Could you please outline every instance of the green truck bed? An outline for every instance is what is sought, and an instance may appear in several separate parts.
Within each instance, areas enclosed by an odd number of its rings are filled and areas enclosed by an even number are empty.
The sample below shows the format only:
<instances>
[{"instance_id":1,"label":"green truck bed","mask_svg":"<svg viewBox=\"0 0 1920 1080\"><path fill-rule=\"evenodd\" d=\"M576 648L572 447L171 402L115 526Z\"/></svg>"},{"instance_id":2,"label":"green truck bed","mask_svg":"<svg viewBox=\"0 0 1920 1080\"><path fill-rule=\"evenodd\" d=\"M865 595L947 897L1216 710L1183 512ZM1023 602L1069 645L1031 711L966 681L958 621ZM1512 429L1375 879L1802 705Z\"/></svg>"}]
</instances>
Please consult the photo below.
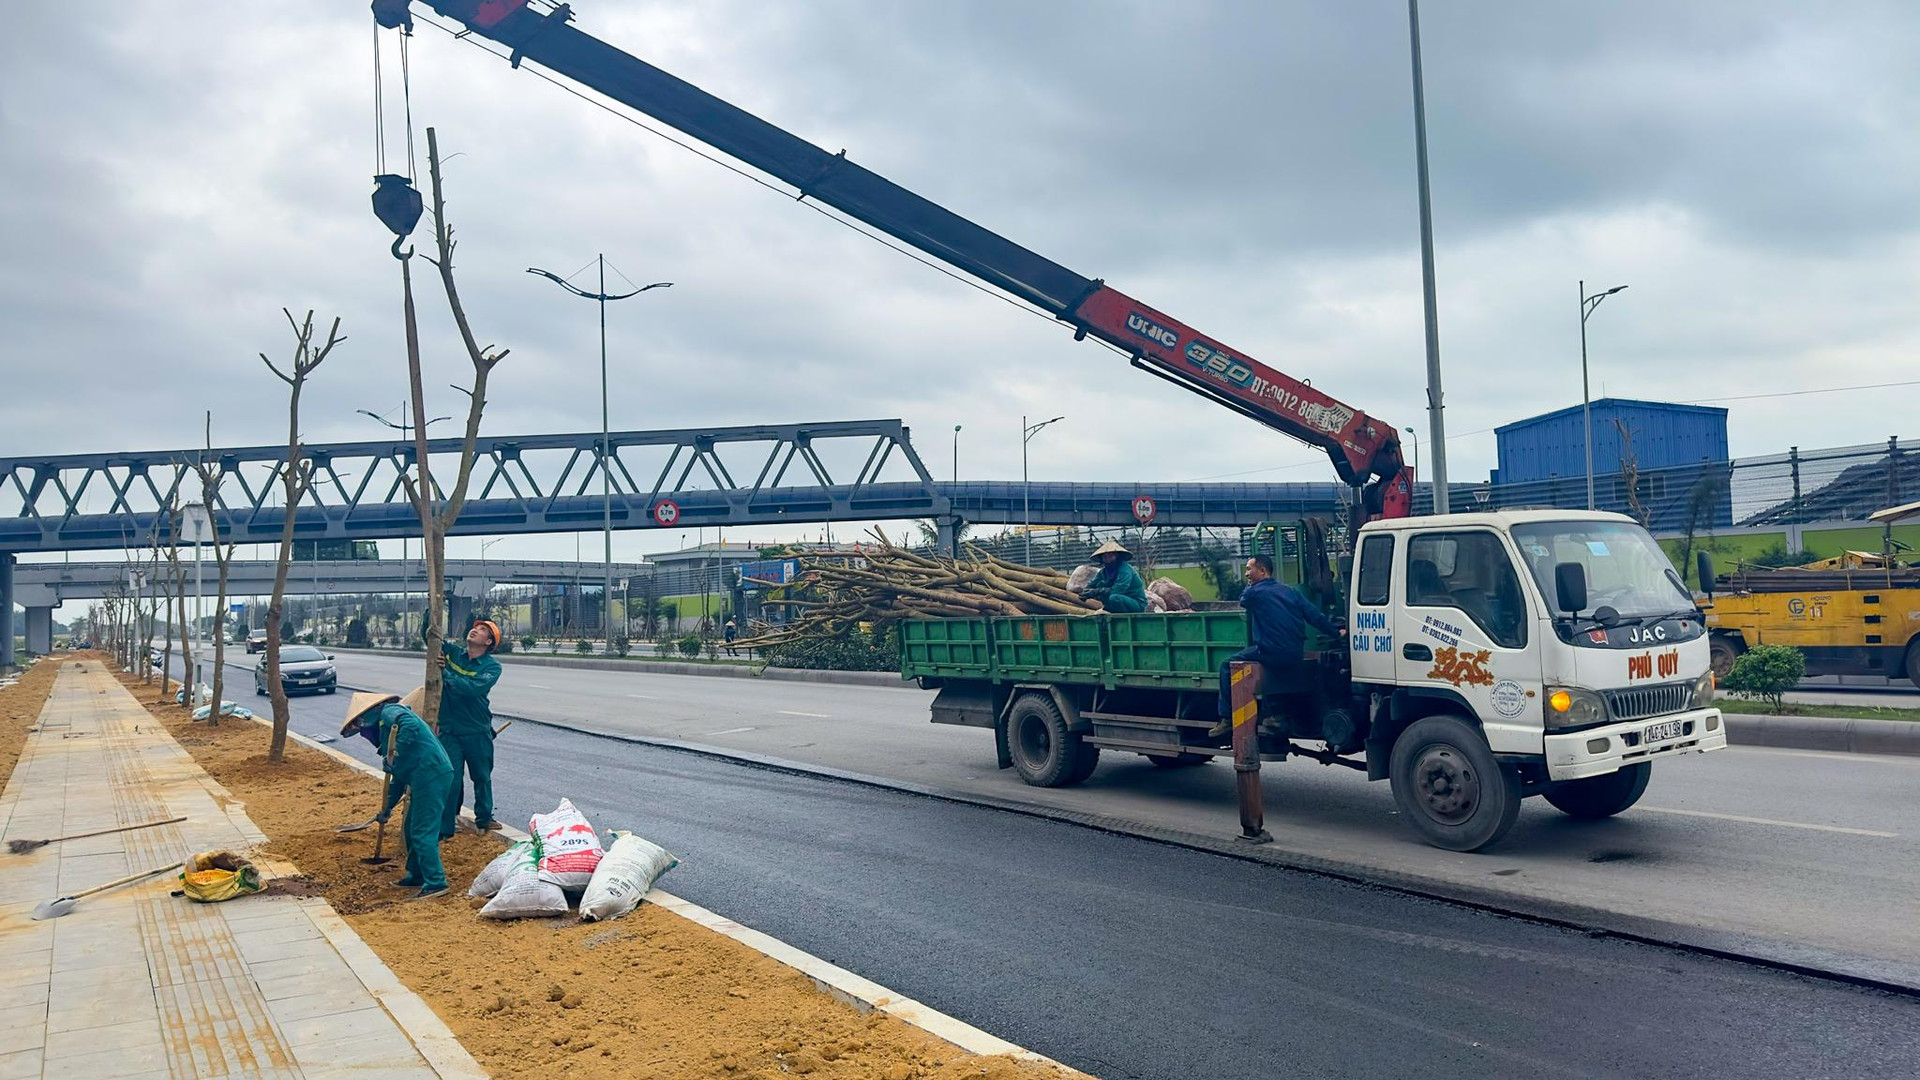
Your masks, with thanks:
<instances>
[{"instance_id":1,"label":"green truck bed","mask_svg":"<svg viewBox=\"0 0 1920 1080\"><path fill-rule=\"evenodd\" d=\"M1043 682L1160 689L1208 689L1217 684L1219 666L1247 643L1246 619L1243 611L1197 611L1160 614L1077 616L1027 616L910 620L900 623L903 677L1000 682Z\"/></svg>"}]
</instances>

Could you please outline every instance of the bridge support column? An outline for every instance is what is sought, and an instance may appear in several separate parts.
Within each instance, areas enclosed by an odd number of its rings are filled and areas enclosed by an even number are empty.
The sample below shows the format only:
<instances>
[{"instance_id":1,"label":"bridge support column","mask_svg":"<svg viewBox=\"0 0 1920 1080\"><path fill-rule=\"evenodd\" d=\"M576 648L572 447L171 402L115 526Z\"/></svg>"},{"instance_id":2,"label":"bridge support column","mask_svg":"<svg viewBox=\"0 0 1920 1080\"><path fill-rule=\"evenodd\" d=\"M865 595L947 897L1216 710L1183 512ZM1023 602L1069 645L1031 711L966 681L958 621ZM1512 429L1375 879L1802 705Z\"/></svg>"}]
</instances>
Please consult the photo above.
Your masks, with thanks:
<instances>
[{"instance_id":1,"label":"bridge support column","mask_svg":"<svg viewBox=\"0 0 1920 1080\"><path fill-rule=\"evenodd\" d=\"M28 653L44 656L50 654L52 647L52 607L26 607L25 618L25 648Z\"/></svg>"},{"instance_id":2,"label":"bridge support column","mask_svg":"<svg viewBox=\"0 0 1920 1080\"><path fill-rule=\"evenodd\" d=\"M14 628L13 610L14 600L14 576L15 556L9 552L0 552L0 671L16 663L13 640Z\"/></svg>"},{"instance_id":3,"label":"bridge support column","mask_svg":"<svg viewBox=\"0 0 1920 1080\"><path fill-rule=\"evenodd\" d=\"M936 554L957 558L959 554L958 547L958 535L959 527L964 524L963 520L955 515L936 518Z\"/></svg>"},{"instance_id":4,"label":"bridge support column","mask_svg":"<svg viewBox=\"0 0 1920 1080\"><path fill-rule=\"evenodd\" d=\"M463 641L471 625L475 603L474 598L450 592L446 598L448 608L447 637L448 641Z\"/></svg>"}]
</instances>

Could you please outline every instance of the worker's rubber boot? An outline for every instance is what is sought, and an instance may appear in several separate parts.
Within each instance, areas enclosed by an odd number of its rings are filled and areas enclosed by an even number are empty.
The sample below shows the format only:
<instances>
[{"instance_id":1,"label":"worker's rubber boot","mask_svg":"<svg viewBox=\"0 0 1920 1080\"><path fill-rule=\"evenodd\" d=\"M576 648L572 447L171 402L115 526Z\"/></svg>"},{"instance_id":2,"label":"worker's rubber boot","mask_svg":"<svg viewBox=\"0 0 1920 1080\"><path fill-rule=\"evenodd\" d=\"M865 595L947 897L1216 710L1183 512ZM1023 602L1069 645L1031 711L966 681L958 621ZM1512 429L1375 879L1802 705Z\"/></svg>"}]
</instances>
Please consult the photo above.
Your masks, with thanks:
<instances>
[{"instance_id":1,"label":"worker's rubber boot","mask_svg":"<svg viewBox=\"0 0 1920 1080\"><path fill-rule=\"evenodd\" d=\"M423 887L411 900L424 900L446 894L449 890L449 886L443 883L439 885Z\"/></svg>"},{"instance_id":2,"label":"worker's rubber boot","mask_svg":"<svg viewBox=\"0 0 1920 1080\"><path fill-rule=\"evenodd\" d=\"M412 874L409 874L394 882L395 887L408 888L419 888L423 883L423 879Z\"/></svg>"},{"instance_id":3,"label":"worker's rubber boot","mask_svg":"<svg viewBox=\"0 0 1920 1080\"><path fill-rule=\"evenodd\" d=\"M1231 717L1227 717L1220 720L1207 730L1208 738L1219 738L1224 737L1231 731L1232 723Z\"/></svg>"}]
</instances>

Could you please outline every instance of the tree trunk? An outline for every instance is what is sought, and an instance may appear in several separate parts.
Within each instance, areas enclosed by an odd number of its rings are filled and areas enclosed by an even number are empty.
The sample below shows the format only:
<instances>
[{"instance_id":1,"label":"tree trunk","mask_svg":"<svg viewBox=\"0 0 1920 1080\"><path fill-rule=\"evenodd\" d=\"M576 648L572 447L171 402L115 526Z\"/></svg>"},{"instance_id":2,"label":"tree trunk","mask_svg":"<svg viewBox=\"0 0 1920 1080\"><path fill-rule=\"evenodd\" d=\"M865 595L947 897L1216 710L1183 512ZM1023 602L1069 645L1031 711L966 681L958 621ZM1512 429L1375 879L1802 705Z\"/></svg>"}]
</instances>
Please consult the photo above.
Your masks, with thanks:
<instances>
[{"instance_id":1,"label":"tree trunk","mask_svg":"<svg viewBox=\"0 0 1920 1080\"><path fill-rule=\"evenodd\" d=\"M194 658L192 654L190 630L185 599L186 572L184 565L178 559L176 547L173 571L175 604L178 615L177 625L180 636L183 665L183 703L191 712L195 686Z\"/></svg>"},{"instance_id":2,"label":"tree trunk","mask_svg":"<svg viewBox=\"0 0 1920 1080\"><path fill-rule=\"evenodd\" d=\"M416 472L411 492L422 529L422 563L427 582L428 602L422 628L425 648L424 699L420 717L437 732L437 715L442 689L442 670L436 662L444 640L443 575L440 570L445 541L437 536L437 508L429 458L420 349L415 302L411 287L410 260L403 260L403 314L415 439Z\"/></svg>"},{"instance_id":3,"label":"tree trunk","mask_svg":"<svg viewBox=\"0 0 1920 1080\"><path fill-rule=\"evenodd\" d=\"M216 532L215 554L218 565L218 584L213 659L213 672L211 680L212 698L209 719L210 725L217 726L224 692L224 653L226 633L226 610L227 592L233 546L229 544L223 556Z\"/></svg>"}]
</instances>

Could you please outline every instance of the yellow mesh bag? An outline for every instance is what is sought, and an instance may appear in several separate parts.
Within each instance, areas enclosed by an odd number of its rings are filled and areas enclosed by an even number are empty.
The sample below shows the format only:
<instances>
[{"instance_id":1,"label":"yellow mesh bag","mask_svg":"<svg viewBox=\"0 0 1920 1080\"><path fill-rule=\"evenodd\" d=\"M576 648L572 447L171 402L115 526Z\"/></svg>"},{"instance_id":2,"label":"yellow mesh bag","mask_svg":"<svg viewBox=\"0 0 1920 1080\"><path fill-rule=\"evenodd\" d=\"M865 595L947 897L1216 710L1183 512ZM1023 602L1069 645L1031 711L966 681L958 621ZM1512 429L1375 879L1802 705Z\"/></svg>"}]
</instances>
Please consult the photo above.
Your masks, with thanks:
<instances>
[{"instance_id":1,"label":"yellow mesh bag","mask_svg":"<svg viewBox=\"0 0 1920 1080\"><path fill-rule=\"evenodd\" d=\"M229 851L222 850L199 853L189 858L180 877L184 893L189 899L199 902L218 902L261 891L263 886L256 868L246 859Z\"/></svg>"}]
</instances>

